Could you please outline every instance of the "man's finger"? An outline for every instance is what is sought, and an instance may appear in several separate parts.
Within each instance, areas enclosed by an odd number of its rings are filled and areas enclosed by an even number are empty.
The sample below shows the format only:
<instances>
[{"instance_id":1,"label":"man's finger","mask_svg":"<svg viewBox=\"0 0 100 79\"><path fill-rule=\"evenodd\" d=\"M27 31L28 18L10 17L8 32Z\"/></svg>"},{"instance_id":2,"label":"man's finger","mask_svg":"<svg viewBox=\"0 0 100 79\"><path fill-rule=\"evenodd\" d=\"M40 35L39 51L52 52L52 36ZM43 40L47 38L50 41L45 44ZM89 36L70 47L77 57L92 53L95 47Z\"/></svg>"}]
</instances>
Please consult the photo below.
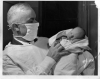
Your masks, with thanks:
<instances>
[{"instance_id":1,"label":"man's finger","mask_svg":"<svg viewBox=\"0 0 100 79\"><path fill-rule=\"evenodd\" d=\"M58 53L63 56L65 55L69 55L71 53L67 51L63 51L65 52Z\"/></svg>"},{"instance_id":2,"label":"man's finger","mask_svg":"<svg viewBox=\"0 0 100 79\"><path fill-rule=\"evenodd\" d=\"M59 48L61 45L59 42L55 47L55 48Z\"/></svg>"},{"instance_id":3,"label":"man's finger","mask_svg":"<svg viewBox=\"0 0 100 79\"><path fill-rule=\"evenodd\" d=\"M58 51L64 50L64 47L60 45L58 48Z\"/></svg>"},{"instance_id":4,"label":"man's finger","mask_svg":"<svg viewBox=\"0 0 100 79\"><path fill-rule=\"evenodd\" d=\"M55 47L56 43L57 44L56 40L51 46L51 47Z\"/></svg>"},{"instance_id":5,"label":"man's finger","mask_svg":"<svg viewBox=\"0 0 100 79\"><path fill-rule=\"evenodd\" d=\"M54 47L55 46L58 44L59 44L56 40L54 43Z\"/></svg>"}]
</instances>

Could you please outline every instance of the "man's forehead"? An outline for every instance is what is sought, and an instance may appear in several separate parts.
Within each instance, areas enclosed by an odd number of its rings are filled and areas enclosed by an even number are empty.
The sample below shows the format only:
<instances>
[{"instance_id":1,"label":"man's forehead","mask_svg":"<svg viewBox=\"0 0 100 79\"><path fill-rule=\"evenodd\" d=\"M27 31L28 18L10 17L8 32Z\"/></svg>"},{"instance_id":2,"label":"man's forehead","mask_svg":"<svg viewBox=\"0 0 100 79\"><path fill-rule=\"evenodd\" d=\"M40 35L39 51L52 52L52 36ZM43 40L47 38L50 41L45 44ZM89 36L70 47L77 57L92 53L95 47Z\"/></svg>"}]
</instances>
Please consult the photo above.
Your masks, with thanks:
<instances>
[{"instance_id":1,"label":"man's forehead","mask_svg":"<svg viewBox=\"0 0 100 79\"><path fill-rule=\"evenodd\" d=\"M28 18L36 18L36 15L34 11L25 11L27 12L23 12L25 13L20 16L30 19Z\"/></svg>"},{"instance_id":2,"label":"man's forehead","mask_svg":"<svg viewBox=\"0 0 100 79\"><path fill-rule=\"evenodd\" d=\"M29 20L35 19L36 17L36 15L35 14L31 12L26 12L28 13L21 13L13 17L13 20L14 18L16 22L19 23L25 23Z\"/></svg>"}]
</instances>

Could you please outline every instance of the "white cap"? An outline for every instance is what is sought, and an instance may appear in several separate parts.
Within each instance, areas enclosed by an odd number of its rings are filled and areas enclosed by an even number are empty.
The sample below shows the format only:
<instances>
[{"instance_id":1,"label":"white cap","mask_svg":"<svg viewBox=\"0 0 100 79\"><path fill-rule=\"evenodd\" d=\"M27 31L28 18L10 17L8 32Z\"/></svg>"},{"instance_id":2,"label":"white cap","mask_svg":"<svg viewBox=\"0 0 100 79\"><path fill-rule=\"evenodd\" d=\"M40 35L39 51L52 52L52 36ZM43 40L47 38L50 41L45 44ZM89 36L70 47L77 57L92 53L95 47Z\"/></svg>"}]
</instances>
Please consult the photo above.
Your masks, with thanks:
<instances>
[{"instance_id":1,"label":"white cap","mask_svg":"<svg viewBox=\"0 0 100 79\"><path fill-rule=\"evenodd\" d=\"M9 10L7 14L7 21L9 25L13 24L16 23L14 24L21 23L25 23L28 19L32 18L30 17L36 18L36 15L34 11L31 7L29 7L31 6L26 3L19 3L14 5L9 9Z\"/></svg>"}]
</instances>

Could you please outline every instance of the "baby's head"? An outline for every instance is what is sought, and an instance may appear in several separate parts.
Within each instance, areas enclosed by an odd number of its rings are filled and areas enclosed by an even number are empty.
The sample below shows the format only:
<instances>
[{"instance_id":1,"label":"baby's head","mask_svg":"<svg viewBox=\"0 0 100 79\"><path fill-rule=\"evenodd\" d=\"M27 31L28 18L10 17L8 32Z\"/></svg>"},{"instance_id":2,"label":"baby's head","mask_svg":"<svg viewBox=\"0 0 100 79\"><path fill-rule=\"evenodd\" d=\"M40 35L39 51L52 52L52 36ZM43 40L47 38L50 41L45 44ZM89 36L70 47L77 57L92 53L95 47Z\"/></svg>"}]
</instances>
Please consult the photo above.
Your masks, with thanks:
<instances>
[{"instance_id":1,"label":"baby's head","mask_svg":"<svg viewBox=\"0 0 100 79\"><path fill-rule=\"evenodd\" d=\"M72 44L73 43L80 40L85 38L85 32L82 28L78 27L77 27L73 29L68 33L66 35L66 31L64 32L59 33L56 38L56 42L60 43L62 40L63 39L72 40ZM74 41L74 39L75 39L75 40Z\"/></svg>"},{"instance_id":2,"label":"baby's head","mask_svg":"<svg viewBox=\"0 0 100 79\"><path fill-rule=\"evenodd\" d=\"M58 42L59 42L63 39L66 39L72 41L73 43L83 39L85 38L85 32L82 28L78 27L77 27L73 29L68 33L66 34L67 33L62 34L62 33L57 37L60 37L55 40Z\"/></svg>"},{"instance_id":3,"label":"baby's head","mask_svg":"<svg viewBox=\"0 0 100 79\"><path fill-rule=\"evenodd\" d=\"M84 39L85 37L85 32L82 28L78 27L77 27L72 30L67 34L67 38L70 40L77 39Z\"/></svg>"}]
</instances>

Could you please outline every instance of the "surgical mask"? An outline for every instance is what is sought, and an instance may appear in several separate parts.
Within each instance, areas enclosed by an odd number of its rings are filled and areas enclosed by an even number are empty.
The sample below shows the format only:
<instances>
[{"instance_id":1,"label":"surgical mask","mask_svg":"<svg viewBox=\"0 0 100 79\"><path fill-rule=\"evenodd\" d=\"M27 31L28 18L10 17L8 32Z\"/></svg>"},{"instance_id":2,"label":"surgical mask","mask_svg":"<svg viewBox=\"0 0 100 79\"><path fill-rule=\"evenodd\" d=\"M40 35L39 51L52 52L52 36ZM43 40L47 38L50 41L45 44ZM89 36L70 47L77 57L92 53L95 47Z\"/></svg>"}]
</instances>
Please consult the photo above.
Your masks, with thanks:
<instances>
[{"instance_id":1,"label":"surgical mask","mask_svg":"<svg viewBox=\"0 0 100 79\"><path fill-rule=\"evenodd\" d=\"M27 32L25 36L14 36L17 37L21 37L26 40L29 41L31 41L35 39L36 37L37 39L37 34L39 23L26 23L28 24L23 24L26 26L27 30Z\"/></svg>"}]
</instances>

